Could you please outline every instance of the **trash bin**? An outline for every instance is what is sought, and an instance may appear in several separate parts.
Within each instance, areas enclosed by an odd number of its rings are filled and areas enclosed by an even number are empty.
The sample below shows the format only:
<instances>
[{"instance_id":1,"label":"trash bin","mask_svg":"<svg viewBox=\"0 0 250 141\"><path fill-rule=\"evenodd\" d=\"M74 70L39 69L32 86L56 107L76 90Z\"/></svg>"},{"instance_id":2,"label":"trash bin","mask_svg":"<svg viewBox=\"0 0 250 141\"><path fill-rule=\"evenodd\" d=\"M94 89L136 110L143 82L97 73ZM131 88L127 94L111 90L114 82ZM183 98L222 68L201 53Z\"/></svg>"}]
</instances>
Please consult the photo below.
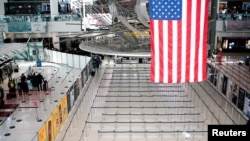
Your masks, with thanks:
<instances>
[{"instance_id":1,"label":"trash bin","mask_svg":"<svg viewBox=\"0 0 250 141\"><path fill-rule=\"evenodd\" d=\"M95 75L95 71L92 71L91 74L91 76L94 76Z\"/></svg>"},{"instance_id":2,"label":"trash bin","mask_svg":"<svg viewBox=\"0 0 250 141\"><path fill-rule=\"evenodd\" d=\"M141 58L139 58L139 63L143 63L143 59Z\"/></svg>"},{"instance_id":3,"label":"trash bin","mask_svg":"<svg viewBox=\"0 0 250 141\"><path fill-rule=\"evenodd\" d=\"M247 57L244 57L243 62L244 60L244 64L248 66L249 65L249 61L250 59L247 55Z\"/></svg>"}]
</instances>

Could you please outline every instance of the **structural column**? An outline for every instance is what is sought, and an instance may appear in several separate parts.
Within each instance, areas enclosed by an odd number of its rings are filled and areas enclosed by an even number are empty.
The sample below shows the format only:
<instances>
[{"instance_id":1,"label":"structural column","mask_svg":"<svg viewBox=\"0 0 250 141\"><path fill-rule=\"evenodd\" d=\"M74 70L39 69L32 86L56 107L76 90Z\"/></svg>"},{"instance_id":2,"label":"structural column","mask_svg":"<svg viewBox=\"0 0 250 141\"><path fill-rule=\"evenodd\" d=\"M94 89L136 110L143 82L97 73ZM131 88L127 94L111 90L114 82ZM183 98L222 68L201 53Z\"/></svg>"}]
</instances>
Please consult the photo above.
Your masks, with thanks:
<instances>
[{"instance_id":1,"label":"structural column","mask_svg":"<svg viewBox=\"0 0 250 141\"><path fill-rule=\"evenodd\" d=\"M5 13L4 3L7 3L7 0L0 0L0 15L4 15Z\"/></svg>"},{"instance_id":2,"label":"structural column","mask_svg":"<svg viewBox=\"0 0 250 141\"><path fill-rule=\"evenodd\" d=\"M210 1L211 3L211 14L209 18L209 34L208 36L210 37L209 42L211 50L214 50L212 49L216 48L217 44L216 27L217 14L218 4L219 2L216 0L212 0Z\"/></svg>"},{"instance_id":3,"label":"structural column","mask_svg":"<svg viewBox=\"0 0 250 141\"><path fill-rule=\"evenodd\" d=\"M59 34L55 33L52 33L53 40L53 44L54 48L58 49L59 51L60 49L59 37L57 35Z\"/></svg>"},{"instance_id":4,"label":"structural column","mask_svg":"<svg viewBox=\"0 0 250 141\"><path fill-rule=\"evenodd\" d=\"M50 0L50 5L51 17L54 17L58 15L59 14L58 9L58 0Z\"/></svg>"}]
</instances>

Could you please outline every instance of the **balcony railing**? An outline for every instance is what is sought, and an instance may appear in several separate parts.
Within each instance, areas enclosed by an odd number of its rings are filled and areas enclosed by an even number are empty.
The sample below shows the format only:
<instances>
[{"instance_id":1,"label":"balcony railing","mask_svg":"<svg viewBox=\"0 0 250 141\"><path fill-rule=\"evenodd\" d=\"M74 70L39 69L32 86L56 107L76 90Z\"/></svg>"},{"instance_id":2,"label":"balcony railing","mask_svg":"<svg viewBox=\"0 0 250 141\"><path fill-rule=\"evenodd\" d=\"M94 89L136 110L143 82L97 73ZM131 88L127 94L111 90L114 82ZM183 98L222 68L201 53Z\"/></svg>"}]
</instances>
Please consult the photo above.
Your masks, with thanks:
<instances>
[{"instance_id":1,"label":"balcony railing","mask_svg":"<svg viewBox=\"0 0 250 141\"><path fill-rule=\"evenodd\" d=\"M220 13L218 14L217 15L217 20L250 20L250 14L244 13L245 14L241 13L234 13L236 14L230 13Z\"/></svg>"},{"instance_id":2,"label":"balcony railing","mask_svg":"<svg viewBox=\"0 0 250 141\"><path fill-rule=\"evenodd\" d=\"M57 21L81 21L81 17L75 14L66 14L64 15L19 15L3 16L5 15L0 16L0 23L4 23L21 22L40 22Z\"/></svg>"}]
</instances>

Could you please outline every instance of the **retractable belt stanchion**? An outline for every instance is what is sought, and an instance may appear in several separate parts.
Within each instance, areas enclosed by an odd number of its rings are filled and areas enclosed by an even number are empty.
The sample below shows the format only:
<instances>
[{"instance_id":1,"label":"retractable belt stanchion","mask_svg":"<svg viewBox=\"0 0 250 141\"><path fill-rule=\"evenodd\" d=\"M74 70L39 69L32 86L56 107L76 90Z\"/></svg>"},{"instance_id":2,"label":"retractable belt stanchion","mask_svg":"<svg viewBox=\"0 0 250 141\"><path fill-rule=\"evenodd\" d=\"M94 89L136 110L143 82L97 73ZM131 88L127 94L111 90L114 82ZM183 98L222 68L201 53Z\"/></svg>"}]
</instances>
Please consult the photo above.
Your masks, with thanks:
<instances>
[{"instance_id":1,"label":"retractable belt stanchion","mask_svg":"<svg viewBox=\"0 0 250 141\"><path fill-rule=\"evenodd\" d=\"M37 101L35 101L34 100L33 105L35 109L36 113L37 118L36 116L37 122L41 122L43 120L39 118L38 109L39 106Z\"/></svg>"},{"instance_id":2,"label":"retractable belt stanchion","mask_svg":"<svg viewBox=\"0 0 250 141\"><path fill-rule=\"evenodd\" d=\"M21 112L20 114L21 108L18 108L17 113L17 117L15 118L19 118L15 121L17 122L21 122L22 121L21 116Z\"/></svg>"},{"instance_id":3,"label":"retractable belt stanchion","mask_svg":"<svg viewBox=\"0 0 250 141\"><path fill-rule=\"evenodd\" d=\"M11 134L9 131L8 125L6 121L5 123L5 131L6 131L4 135L5 136L10 136Z\"/></svg>"}]
</instances>

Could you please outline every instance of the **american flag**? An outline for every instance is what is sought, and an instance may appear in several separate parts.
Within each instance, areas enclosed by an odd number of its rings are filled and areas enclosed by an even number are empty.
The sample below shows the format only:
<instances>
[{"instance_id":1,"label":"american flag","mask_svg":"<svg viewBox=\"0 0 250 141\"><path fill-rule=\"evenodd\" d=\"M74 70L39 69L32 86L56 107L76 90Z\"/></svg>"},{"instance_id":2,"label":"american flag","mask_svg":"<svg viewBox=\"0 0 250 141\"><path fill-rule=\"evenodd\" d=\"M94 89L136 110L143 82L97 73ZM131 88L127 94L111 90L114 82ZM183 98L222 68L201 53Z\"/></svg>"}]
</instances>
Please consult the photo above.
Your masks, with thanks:
<instances>
[{"instance_id":1,"label":"american flag","mask_svg":"<svg viewBox=\"0 0 250 141\"><path fill-rule=\"evenodd\" d=\"M193 82L206 81L207 50L207 46L208 14L208 4L209 0L149 0L150 30L151 37L150 41L151 47L151 74L150 78L151 82L160 83L172 83Z\"/></svg>"}]
</instances>

